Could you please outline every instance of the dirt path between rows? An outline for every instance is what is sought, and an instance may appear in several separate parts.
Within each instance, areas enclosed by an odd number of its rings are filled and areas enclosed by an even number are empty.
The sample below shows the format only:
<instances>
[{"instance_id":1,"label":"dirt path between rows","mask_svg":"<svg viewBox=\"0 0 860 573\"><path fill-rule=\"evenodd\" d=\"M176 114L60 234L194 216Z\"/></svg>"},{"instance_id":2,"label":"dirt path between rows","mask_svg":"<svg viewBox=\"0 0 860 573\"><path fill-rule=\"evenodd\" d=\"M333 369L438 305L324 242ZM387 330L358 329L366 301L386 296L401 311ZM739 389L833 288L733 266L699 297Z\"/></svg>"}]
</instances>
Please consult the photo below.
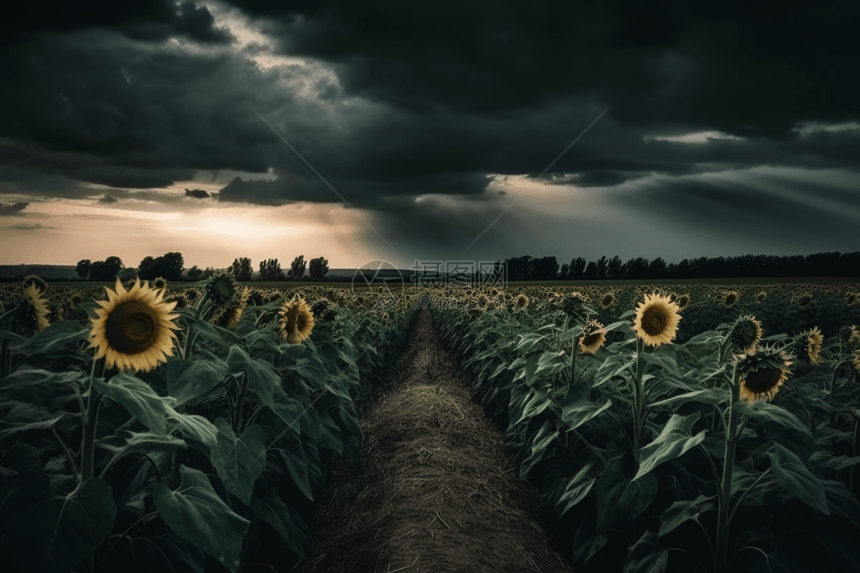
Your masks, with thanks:
<instances>
[{"instance_id":1,"label":"dirt path between rows","mask_svg":"<svg viewBox=\"0 0 860 573\"><path fill-rule=\"evenodd\" d=\"M400 386L368 407L363 422L365 438L362 450L363 475L342 461L333 467L332 483L320 502L313 528L313 557L293 570L310 573L481 572L569 572L573 569L550 548L547 535L535 523L538 507L538 492L528 483L515 479L513 465L503 449L501 434L485 418L481 406L473 401L469 385L456 377L456 370L432 326L430 312L426 308L421 312L410 347L403 359Z\"/></svg>"}]
</instances>

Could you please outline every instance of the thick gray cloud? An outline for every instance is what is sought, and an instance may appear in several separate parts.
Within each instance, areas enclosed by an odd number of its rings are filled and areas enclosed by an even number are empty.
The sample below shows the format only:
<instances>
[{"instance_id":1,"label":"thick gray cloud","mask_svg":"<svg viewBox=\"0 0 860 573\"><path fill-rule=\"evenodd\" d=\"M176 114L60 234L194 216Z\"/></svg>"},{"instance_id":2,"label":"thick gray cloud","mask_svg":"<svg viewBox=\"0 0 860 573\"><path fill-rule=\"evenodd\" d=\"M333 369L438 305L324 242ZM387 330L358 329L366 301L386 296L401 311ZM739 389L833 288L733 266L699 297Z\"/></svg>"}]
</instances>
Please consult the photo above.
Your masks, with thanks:
<instances>
[{"instance_id":1,"label":"thick gray cloud","mask_svg":"<svg viewBox=\"0 0 860 573\"><path fill-rule=\"evenodd\" d=\"M185 190L185 196L201 199L210 197L210 194L204 190L196 189L190 191L187 187Z\"/></svg>"},{"instance_id":2,"label":"thick gray cloud","mask_svg":"<svg viewBox=\"0 0 860 573\"><path fill-rule=\"evenodd\" d=\"M20 214L30 203L24 202L16 202L16 203L5 205L7 204L0 204L0 216L16 216Z\"/></svg>"},{"instance_id":3,"label":"thick gray cloud","mask_svg":"<svg viewBox=\"0 0 860 573\"><path fill-rule=\"evenodd\" d=\"M784 210L806 209L810 217L841 216L845 225L857 222L856 213L843 207L860 202L856 186L827 192L827 203L807 203L792 193L816 193L821 186L809 179L773 207L773 191L750 180L742 191L709 182L705 175L767 166L799 168L822 173L860 174L860 124L848 129L800 130L860 121L860 76L853 72L858 54L854 39L860 3L807 1L771 6L733 1L635 3L598 0L582 3L449 2L392 4L381 0L285 3L272 0L236 0L209 4L153 2L142 8L99 2L71 7L57 2L22 8L16 24L0 24L0 66L9 71L0 80L5 105L0 114L0 181L3 192L81 198L100 194L82 183L146 192L164 203L172 200L154 190L192 179L197 170L276 171L277 181L235 179L216 193L188 191L186 196L271 206L300 202L340 203L377 212L395 236L403 219L411 236L442 244L467 243L497 215L496 211L462 217L413 198L431 193L484 202L491 174L543 175L545 183L594 190L639 186L635 193L605 196L608 205L636 205L645 212L664 208L676 220L705 225L717 214L744 227L738 233L752 238L752 222L779 231ZM244 46L237 36L214 22L219 10L235 10L267 39ZM252 54L304 58L307 62L263 69L247 59ZM720 134L695 144L671 138L705 132ZM560 154L608 107L608 111L566 153ZM484 240L501 240L495 232Z\"/></svg>"}]
</instances>

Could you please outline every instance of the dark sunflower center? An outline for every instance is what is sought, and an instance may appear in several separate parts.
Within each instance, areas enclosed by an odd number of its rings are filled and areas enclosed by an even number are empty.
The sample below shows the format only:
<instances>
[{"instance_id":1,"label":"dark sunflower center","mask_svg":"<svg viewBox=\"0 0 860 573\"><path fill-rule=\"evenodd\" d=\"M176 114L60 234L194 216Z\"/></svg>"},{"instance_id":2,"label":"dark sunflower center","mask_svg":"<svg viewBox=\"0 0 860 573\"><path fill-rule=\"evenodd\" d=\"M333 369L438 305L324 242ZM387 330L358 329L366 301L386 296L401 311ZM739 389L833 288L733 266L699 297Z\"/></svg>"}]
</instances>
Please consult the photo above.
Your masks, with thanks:
<instances>
[{"instance_id":1,"label":"dark sunflower center","mask_svg":"<svg viewBox=\"0 0 860 573\"><path fill-rule=\"evenodd\" d=\"M782 375L781 369L765 369L750 373L745 376L745 385L748 390L754 393L766 393L776 386Z\"/></svg>"},{"instance_id":2,"label":"dark sunflower center","mask_svg":"<svg viewBox=\"0 0 860 573\"><path fill-rule=\"evenodd\" d=\"M666 315L662 309L653 307L643 313L642 324L643 331L652 336L656 336L661 334L665 330L668 320Z\"/></svg>"},{"instance_id":3,"label":"dark sunflower center","mask_svg":"<svg viewBox=\"0 0 860 573\"><path fill-rule=\"evenodd\" d=\"M136 354L146 351L154 345L158 337L157 318L156 314L151 307L141 301L129 301L121 304L111 312L106 322L106 337L111 347L120 352L127 354Z\"/></svg>"},{"instance_id":4,"label":"dark sunflower center","mask_svg":"<svg viewBox=\"0 0 860 573\"><path fill-rule=\"evenodd\" d=\"M297 318L296 323L297 329L300 331L304 330L305 326L307 322L306 317L303 315L299 315Z\"/></svg>"},{"instance_id":5,"label":"dark sunflower center","mask_svg":"<svg viewBox=\"0 0 860 573\"><path fill-rule=\"evenodd\" d=\"M611 295L608 295L603 298L602 305L606 306L607 305L611 303L613 299Z\"/></svg>"},{"instance_id":6,"label":"dark sunflower center","mask_svg":"<svg viewBox=\"0 0 860 573\"><path fill-rule=\"evenodd\" d=\"M679 301L679 305L682 306L682 307L687 305L689 301L689 298L686 296L682 296Z\"/></svg>"},{"instance_id":7,"label":"dark sunflower center","mask_svg":"<svg viewBox=\"0 0 860 573\"><path fill-rule=\"evenodd\" d=\"M583 339L583 345L586 346L590 346L594 344L598 341L599 337L599 335L595 334L588 334L590 335L586 335Z\"/></svg>"},{"instance_id":8,"label":"dark sunflower center","mask_svg":"<svg viewBox=\"0 0 860 573\"><path fill-rule=\"evenodd\" d=\"M725 302L727 305L731 305L735 303L736 301L736 296L732 294L726 297Z\"/></svg>"}]
</instances>

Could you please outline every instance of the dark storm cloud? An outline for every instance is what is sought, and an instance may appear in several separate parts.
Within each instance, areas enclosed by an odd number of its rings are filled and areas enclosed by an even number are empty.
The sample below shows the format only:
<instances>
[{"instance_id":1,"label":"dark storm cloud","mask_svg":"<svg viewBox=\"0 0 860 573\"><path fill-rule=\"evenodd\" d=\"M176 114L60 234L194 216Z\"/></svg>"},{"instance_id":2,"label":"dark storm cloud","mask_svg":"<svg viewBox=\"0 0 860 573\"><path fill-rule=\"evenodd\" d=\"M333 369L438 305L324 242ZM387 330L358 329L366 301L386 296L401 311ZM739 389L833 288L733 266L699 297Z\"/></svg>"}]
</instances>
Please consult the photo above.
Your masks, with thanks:
<instances>
[{"instance_id":1,"label":"dark storm cloud","mask_svg":"<svg viewBox=\"0 0 860 573\"><path fill-rule=\"evenodd\" d=\"M210 197L209 193L204 190L196 189L190 191L187 187L185 190L185 196L201 199Z\"/></svg>"},{"instance_id":2,"label":"dark storm cloud","mask_svg":"<svg viewBox=\"0 0 860 573\"><path fill-rule=\"evenodd\" d=\"M5 205L7 204L0 204L0 216L16 216L26 208L30 204L26 202L16 202L16 203Z\"/></svg>"},{"instance_id":3,"label":"dark storm cloud","mask_svg":"<svg viewBox=\"0 0 860 573\"><path fill-rule=\"evenodd\" d=\"M853 73L857 52L853 42L860 3L794 2L775 9L746 2L568 3L441 2L432 4L376 2L296 2L232 1L285 56L310 58L307 66L291 65L264 71L244 59L246 54L266 52L262 44L224 54L191 52L158 41L174 36L221 47L227 33L215 28L208 9L159 1L139 9L111 3L47 9L26 8L20 30L9 35L0 63L9 73L0 80L5 106L0 116L0 135L13 142L0 147L0 181L19 181L16 192L29 192L24 183L50 177L127 189L153 189L191 178L197 170L278 171L282 177L276 182L235 179L217 195L217 201L281 205L295 201L340 202L339 193L353 206L396 214L416 210L427 216L413 221L416 228L444 225L414 195L443 194L483 197L490 173L538 175L557 157L546 181L583 187L614 187L655 174L679 176L768 165L860 171L860 130L793 132L802 122L838 123L860 118L860 76ZM699 144L644 139L714 130L745 139L721 139ZM610 110L561 158L559 154L608 106ZM462 221L472 235L487 222L473 217ZM314 169L282 142L283 136ZM320 73L332 69L337 82ZM276 134L248 105L275 128Z\"/></svg>"},{"instance_id":4,"label":"dark storm cloud","mask_svg":"<svg viewBox=\"0 0 860 573\"><path fill-rule=\"evenodd\" d=\"M145 2L117 2L113 0L89 0L85 2L74 3L61 0L48 0L36 2L20 2L5 10L4 18L0 23L0 45L28 39L35 33L64 33L92 29L110 29L124 34L130 38L147 41L161 41L173 36L183 36L197 42L220 44L228 43L232 36L228 33L213 27L213 17L205 6L199 6L192 2L179 3L169 0L149 0Z\"/></svg>"}]
</instances>

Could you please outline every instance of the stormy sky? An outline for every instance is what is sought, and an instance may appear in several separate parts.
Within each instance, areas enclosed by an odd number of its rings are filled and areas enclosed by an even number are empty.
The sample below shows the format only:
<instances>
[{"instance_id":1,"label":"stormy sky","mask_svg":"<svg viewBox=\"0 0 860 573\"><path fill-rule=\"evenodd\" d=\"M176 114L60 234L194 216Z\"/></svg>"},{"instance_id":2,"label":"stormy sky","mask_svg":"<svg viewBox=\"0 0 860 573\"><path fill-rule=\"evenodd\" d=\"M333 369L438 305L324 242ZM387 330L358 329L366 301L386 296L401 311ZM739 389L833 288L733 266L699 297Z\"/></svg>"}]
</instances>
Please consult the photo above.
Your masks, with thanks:
<instances>
[{"instance_id":1,"label":"stormy sky","mask_svg":"<svg viewBox=\"0 0 860 573\"><path fill-rule=\"evenodd\" d=\"M237 257L278 258L285 267L296 256L328 258L330 268L355 267L379 259L407 269L416 261L487 261L524 255L557 257L561 264L575 257L663 257L668 263L703 256L860 251L860 79L856 36L860 3L845 1L763 3L742 1L575 2L439 1L435 2L222 0L150 2L22 2L0 20L0 263L68 264L116 255L133 268L146 256L182 251L187 265L226 267Z\"/></svg>"}]
</instances>

